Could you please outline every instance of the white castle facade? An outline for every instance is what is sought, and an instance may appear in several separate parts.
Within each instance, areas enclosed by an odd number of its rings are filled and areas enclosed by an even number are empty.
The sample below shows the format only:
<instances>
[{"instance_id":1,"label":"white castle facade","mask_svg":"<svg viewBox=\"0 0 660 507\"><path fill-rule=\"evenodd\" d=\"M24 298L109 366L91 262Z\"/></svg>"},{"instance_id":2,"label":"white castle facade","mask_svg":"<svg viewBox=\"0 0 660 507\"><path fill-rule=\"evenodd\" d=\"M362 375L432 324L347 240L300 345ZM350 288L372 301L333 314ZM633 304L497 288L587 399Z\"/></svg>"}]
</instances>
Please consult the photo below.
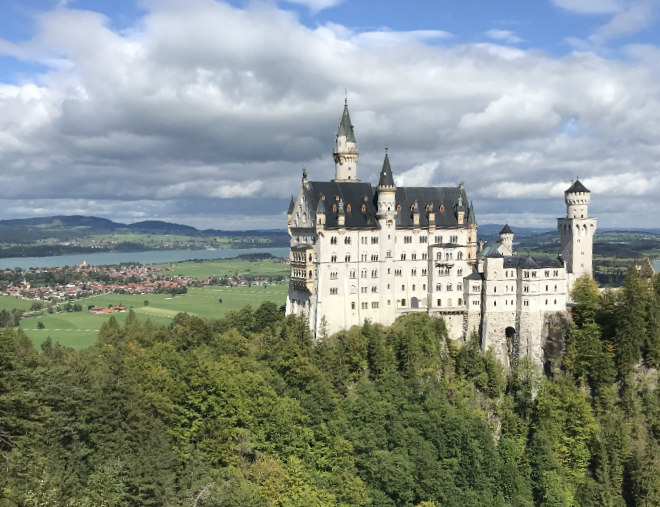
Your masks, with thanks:
<instances>
[{"instance_id":1,"label":"white castle facade","mask_svg":"<svg viewBox=\"0 0 660 507\"><path fill-rule=\"evenodd\" d=\"M462 183L455 187L399 187L395 185L387 152L376 188L357 178L358 150L348 109L345 103L334 150L335 178L330 181L309 181L304 170L301 186L288 211L288 230L291 237L291 274L286 313L303 315L317 337L369 321L389 326L399 316L420 311L445 320L451 339L465 340L474 332L478 333L484 350L491 348L507 366L517 356L530 356L540 365L544 360L544 343L554 318L566 310L571 287L577 277L592 272L592 245L597 220L587 215L590 193L578 179L564 192L568 215L557 220L561 241L561 255L557 258L518 256L513 250L513 231L506 225L496 243L478 244L476 217Z\"/></svg>"}]
</instances>

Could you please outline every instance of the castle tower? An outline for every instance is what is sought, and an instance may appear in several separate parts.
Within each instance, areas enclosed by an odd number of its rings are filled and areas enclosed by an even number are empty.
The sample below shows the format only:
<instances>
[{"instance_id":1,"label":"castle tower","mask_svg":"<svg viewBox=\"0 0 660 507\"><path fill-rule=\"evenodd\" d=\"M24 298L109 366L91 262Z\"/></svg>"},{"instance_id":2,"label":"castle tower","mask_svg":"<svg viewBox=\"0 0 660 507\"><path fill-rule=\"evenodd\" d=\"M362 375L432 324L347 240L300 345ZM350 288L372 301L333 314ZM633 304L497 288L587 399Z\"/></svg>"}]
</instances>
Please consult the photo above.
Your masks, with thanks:
<instances>
[{"instance_id":1,"label":"castle tower","mask_svg":"<svg viewBox=\"0 0 660 507\"><path fill-rule=\"evenodd\" d=\"M389 160L388 154L386 149L384 161L380 174L380 178L377 188L377 217L380 219L384 219L393 220L397 214L395 201L396 191L396 186L394 182Z\"/></svg>"},{"instance_id":2,"label":"castle tower","mask_svg":"<svg viewBox=\"0 0 660 507\"><path fill-rule=\"evenodd\" d=\"M380 236L379 240L380 252L379 257L381 265L380 270L382 274L380 282L380 308L382 309L380 321L386 325L390 325L394 320L396 316L390 309L390 303L396 300L394 273L396 262L394 256L395 249L396 227L395 223L397 215L396 204L396 190L388 154L386 150L378 185L376 189L376 215L380 228Z\"/></svg>"},{"instance_id":3,"label":"castle tower","mask_svg":"<svg viewBox=\"0 0 660 507\"><path fill-rule=\"evenodd\" d=\"M577 178L565 192L565 200L567 211L565 218L558 218L558 230L561 241L561 257L565 265L568 276L568 291L572 290L574 281L585 274L592 277L593 238L597 225L597 219L588 217L588 207L590 200L590 192Z\"/></svg>"},{"instance_id":4,"label":"castle tower","mask_svg":"<svg viewBox=\"0 0 660 507\"><path fill-rule=\"evenodd\" d=\"M511 229L507 223L499 233L499 241L501 245L499 251L502 255L509 256L513 255L513 239L514 235Z\"/></svg>"},{"instance_id":5,"label":"castle tower","mask_svg":"<svg viewBox=\"0 0 660 507\"><path fill-rule=\"evenodd\" d=\"M469 233L468 234L468 259L470 260L470 264L473 265L476 263L477 253L477 230L478 226L472 202L471 201L468 211L468 217L467 221Z\"/></svg>"},{"instance_id":6,"label":"castle tower","mask_svg":"<svg viewBox=\"0 0 660 507\"><path fill-rule=\"evenodd\" d=\"M357 178L357 163L359 156L359 151L357 147L353 129L351 122L347 104L347 100L345 100L344 110L339 123L336 139L336 145L333 149L333 156L335 163L335 178L333 181L339 182L350 181L359 181Z\"/></svg>"}]
</instances>

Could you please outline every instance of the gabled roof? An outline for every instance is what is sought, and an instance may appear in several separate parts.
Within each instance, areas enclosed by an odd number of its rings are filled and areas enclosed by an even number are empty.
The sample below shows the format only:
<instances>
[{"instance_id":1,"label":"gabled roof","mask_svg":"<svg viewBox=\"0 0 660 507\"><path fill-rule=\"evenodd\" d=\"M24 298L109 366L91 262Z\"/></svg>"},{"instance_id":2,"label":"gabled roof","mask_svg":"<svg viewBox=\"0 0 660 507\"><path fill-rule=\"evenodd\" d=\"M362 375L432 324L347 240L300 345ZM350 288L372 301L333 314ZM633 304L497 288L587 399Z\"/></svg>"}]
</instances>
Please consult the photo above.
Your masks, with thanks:
<instances>
[{"instance_id":1,"label":"gabled roof","mask_svg":"<svg viewBox=\"0 0 660 507\"><path fill-rule=\"evenodd\" d=\"M481 280L483 279L483 275L482 273L474 272L469 275L470 276L464 277L468 280Z\"/></svg>"},{"instance_id":2,"label":"gabled roof","mask_svg":"<svg viewBox=\"0 0 660 507\"><path fill-rule=\"evenodd\" d=\"M517 256L506 256L504 259L504 268L511 268L535 269L546 268L560 268L564 266L558 258L551 258L543 256L533 256L529 255L525 256Z\"/></svg>"},{"instance_id":3,"label":"gabled roof","mask_svg":"<svg viewBox=\"0 0 660 507\"><path fill-rule=\"evenodd\" d=\"M346 136L347 141L355 143L356 142L353 129L353 126L351 122L347 104L347 102L345 102L343 113L339 123L338 131L337 136Z\"/></svg>"},{"instance_id":4,"label":"gabled roof","mask_svg":"<svg viewBox=\"0 0 660 507\"><path fill-rule=\"evenodd\" d=\"M345 217L345 228L350 229L378 229L378 223L376 219L375 195L371 184L362 182L314 182L307 181L303 187L307 200L316 212L324 211L326 220L324 226L330 229L339 227L337 218L340 212L340 202L343 206L343 213ZM337 209L332 209L335 204Z\"/></svg>"},{"instance_id":5,"label":"gabled roof","mask_svg":"<svg viewBox=\"0 0 660 507\"><path fill-rule=\"evenodd\" d=\"M590 192L579 180L580 179L576 179L572 184L565 192L566 193L581 192L591 193Z\"/></svg>"},{"instance_id":6,"label":"gabled roof","mask_svg":"<svg viewBox=\"0 0 660 507\"><path fill-rule=\"evenodd\" d=\"M395 197L396 205L401 207L396 219L397 228L413 227L413 206L418 203L420 211L420 218L419 223L420 227L428 227L428 214L425 210L427 205L433 204L432 210L435 214L435 222L437 227L458 227L458 222L455 211L458 204L458 198L462 195L463 203L467 201L465 190L459 187L397 187Z\"/></svg>"},{"instance_id":7,"label":"gabled roof","mask_svg":"<svg viewBox=\"0 0 660 507\"><path fill-rule=\"evenodd\" d=\"M386 152L383 164L378 185L378 187L394 187L395 185L393 178L388 155Z\"/></svg>"},{"instance_id":8,"label":"gabled roof","mask_svg":"<svg viewBox=\"0 0 660 507\"><path fill-rule=\"evenodd\" d=\"M503 228L499 233L500 235L507 234L513 234L513 232L510 228L508 224L505 224L505 225Z\"/></svg>"},{"instance_id":9,"label":"gabled roof","mask_svg":"<svg viewBox=\"0 0 660 507\"><path fill-rule=\"evenodd\" d=\"M502 257L502 254L499 252L500 244L499 242L486 242L483 246L482 250L477 254L477 258L490 257Z\"/></svg>"}]
</instances>

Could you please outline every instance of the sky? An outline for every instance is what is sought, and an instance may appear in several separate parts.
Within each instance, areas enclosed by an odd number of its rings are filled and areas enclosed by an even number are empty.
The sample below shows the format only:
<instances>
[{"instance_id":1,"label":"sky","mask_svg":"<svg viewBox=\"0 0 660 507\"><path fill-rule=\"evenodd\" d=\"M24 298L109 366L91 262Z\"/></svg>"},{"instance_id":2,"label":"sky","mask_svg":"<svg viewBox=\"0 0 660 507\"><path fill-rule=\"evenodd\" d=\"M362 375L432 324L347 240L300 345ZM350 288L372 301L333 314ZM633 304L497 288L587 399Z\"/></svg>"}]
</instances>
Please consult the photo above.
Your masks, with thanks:
<instances>
[{"instance_id":1,"label":"sky","mask_svg":"<svg viewBox=\"0 0 660 507\"><path fill-rule=\"evenodd\" d=\"M577 176L591 191L590 215L598 217L600 228L660 228L660 0L292 0L288 1L144 0L0 0L0 219L67 214L99 216L126 223L154 219L223 230L285 228L289 197L298 192L303 166L312 180L328 181L335 175L332 150L346 95L360 153L358 178L376 185L386 146L397 186L455 186L463 181L480 223L508 223L514 227L553 227L565 211L563 192Z\"/></svg>"}]
</instances>

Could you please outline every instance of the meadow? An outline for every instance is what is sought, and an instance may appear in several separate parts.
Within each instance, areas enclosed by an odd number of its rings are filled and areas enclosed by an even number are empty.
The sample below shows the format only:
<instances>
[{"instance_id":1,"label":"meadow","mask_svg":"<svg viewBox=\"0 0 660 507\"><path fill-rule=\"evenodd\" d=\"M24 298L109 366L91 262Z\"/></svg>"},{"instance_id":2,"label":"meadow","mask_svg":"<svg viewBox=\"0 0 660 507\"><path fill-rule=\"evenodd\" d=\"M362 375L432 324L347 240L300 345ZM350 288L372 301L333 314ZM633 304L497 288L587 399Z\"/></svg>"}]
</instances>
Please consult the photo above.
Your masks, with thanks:
<instances>
[{"instance_id":1,"label":"meadow","mask_svg":"<svg viewBox=\"0 0 660 507\"><path fill-rule=\"evenodd\" d=\"M95 342L98 332L103 323L113 316L121 323L126 319L129 310L133 310L141 321L149 319L155 324L167 325L177 313L184 312L204 318L218 318L233 310L238 310L249 304L255 308L265 301L273 301L279 306L285 303L288 286L287 282L278 282L263 286L249 286L227 287L223 286L189 287L187 294L172 296L168 294L135 295L107 294L78 299L74 301L83 306L83 312L54 313L50 314L44 311L38 316L22 319L21 327L37 346L50 337L52 341L76 349L87 347ZM189 261L173 265L173 273L200 279L240 274L258 276L286 276L290 268L280 260L251 261L238 259L201 262ZM0 296L0 309L19 308L27 312L32 302L9 296ZM125 306L127 311L108 314L91 314L86 310L89 305L104 307L113 306ZM43 328L39 329L39 322L43 323Z\"/></svg>"}]
</instances>

